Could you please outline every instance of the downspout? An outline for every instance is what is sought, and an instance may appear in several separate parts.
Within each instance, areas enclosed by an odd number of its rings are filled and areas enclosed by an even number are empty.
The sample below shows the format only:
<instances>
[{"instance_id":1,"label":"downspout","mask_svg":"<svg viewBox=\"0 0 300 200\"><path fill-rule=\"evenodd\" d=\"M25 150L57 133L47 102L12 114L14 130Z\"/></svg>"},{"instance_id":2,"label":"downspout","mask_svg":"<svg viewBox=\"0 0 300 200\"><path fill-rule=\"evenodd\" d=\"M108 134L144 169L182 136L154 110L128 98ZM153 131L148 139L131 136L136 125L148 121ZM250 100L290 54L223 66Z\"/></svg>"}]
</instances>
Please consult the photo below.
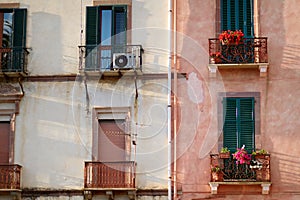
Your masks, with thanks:
<instances>
[{"instance_id":1,"label":"downspout","mask_svg":"<svg viewBox=\"0 0 300 200\"><path fill-rule=\"evenodd\" d=\"M171 76L172 50L172 6L173 0L169 0L168 5L168 28L169 48L168 69L168 78L167 82L168 86L168 96L167 94L168 101L167 114L168 120L167 118L168 124L168 135L167 133L168 141L168 199L171 200L172 198L172 175L171 171L172 153L172 146L171 127Z\"/></svg>"},{"instance_id":2,"label":"downspout","mask_svg":"<svg viewBox=\"0 0 300 200\"><path fill-rule=\"evenodd\" d=\"M173 195L173 199L177 199L177 95L176 97L177 93L177 37L176 33L177 29L177 23L176 19L177 13L177 0L173 0L173 48L173 55L174 83L173 82L174 89L174 93L175 95L173 101L173 105L174 107L173 112L174 117L172 118L174 119L173 126L174 135L173 138L173 189L174 193Z\"/></svg>"}]
</instances>

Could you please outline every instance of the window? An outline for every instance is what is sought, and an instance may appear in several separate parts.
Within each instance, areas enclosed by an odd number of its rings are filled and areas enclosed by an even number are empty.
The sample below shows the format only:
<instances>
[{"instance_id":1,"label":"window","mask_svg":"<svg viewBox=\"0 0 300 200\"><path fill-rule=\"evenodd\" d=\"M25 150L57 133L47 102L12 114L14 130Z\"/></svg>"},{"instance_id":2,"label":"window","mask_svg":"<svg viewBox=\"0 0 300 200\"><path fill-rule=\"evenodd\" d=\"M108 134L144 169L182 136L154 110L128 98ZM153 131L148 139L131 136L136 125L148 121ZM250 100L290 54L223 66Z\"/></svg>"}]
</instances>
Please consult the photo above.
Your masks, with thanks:
<instances>
[{"instance_id":1,"label":"window","mask_svg":"<svg viewBox=\"0 0 300 200\"><path fill-rule=\"evenodd\" d=\"M228 30L242 30L245 35L245 37L251 37L254 35L253 22L253 0L221 0L221 31Z\"/></svg>"},{"instance_id":2,"label":"window","mask_svg":"<svg viewBox=\"0 0 300 200\"><path fill-rule=\"evenodd\" d=\"M112 6L99 6L87 7L86 18L86 43L87 61L86 70L93 70L98 68L103 69L111 69L111 63L113 53L120 53L124 52L125 46L127 43L127 37L126 33L127 27L127 5L114 5Z\"/></svg>"},{"instance_id":3,"label":"window","mask_svg":"<svg viewBox=\"0 0 300 200\"><path fill-rule=\"evenodd\" d=\"M235 152L237 148L241 148L244 144L246 148L249 152L255 149L255 110L254 106L255 104L254 97L224 97L222 102L223 106L223 146L229 148L231 152Z\"/></svg>"},{"instance_id":4,"label":"window","mask_svg":"<svg viewBox=\"0 0 300 200\"><path fill-rule=\"evenodd\" d=\"M24 49L26 46L26 21L27 9L0 9L0 46L1 52L0 50L1 57L0 55L1 63L1 71L7 72L18 72L24 70L24 59L25 61L24 53Z\"/></svg>"}]
</instances>

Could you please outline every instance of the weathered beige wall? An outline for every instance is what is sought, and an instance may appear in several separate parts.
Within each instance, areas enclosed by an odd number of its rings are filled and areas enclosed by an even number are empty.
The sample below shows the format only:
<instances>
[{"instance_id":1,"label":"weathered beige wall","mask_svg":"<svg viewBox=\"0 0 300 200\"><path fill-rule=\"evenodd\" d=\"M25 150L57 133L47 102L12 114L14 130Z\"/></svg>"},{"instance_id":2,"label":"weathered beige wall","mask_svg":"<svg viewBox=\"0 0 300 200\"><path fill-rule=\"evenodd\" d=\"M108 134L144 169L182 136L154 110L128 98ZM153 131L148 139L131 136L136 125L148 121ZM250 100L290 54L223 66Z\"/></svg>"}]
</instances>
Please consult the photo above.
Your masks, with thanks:
<instances>
[{"instance_id":1,"label":"weathered beige wall","mask_svg":"<svg viewBox=\"0 0 300 200\"><path fill-rule=\"evenodd\" d=\"M92 123L91 112L93 107L127 106L131 108L131 113L138 112L138 121L132 121L132 131L136 131L138 135L136 160L137 164L137 188L167 188L167 117L167 84L166 79L137 81L139 96L137 101L138 109L134 109L134 101L135 91L133 77L117 81L101 80L100 83L87 80L90 105L87 106L85 88L83 82L23 82L24 94L25 94L20 104L20 113L16 119L15 162L23 166L22 177L22 188L79 189L83 188L84 161L91 161L92 143ZM46 0L34 1L20 0L20 7L27 8L28 13L27 24L27 46L31 48L28 61L29 76L48 75L66 75L78 73L78 45L85 44L85 7L93 5L92 0L54 0L50 1ZM168 58L167 17L168 13L166 1L155 0L145 1L132 0L132 40L134 44L142 44L145 51L145 56L143 68L146 73L165 73L167 69ZM83 27L83 35L79 34ZM89 113L85 110L88 106ZM10 0L4 2L16 2Z\"/></svg>"},{"instance_id":2,"label":"weathered beige wall","mask_svg":"<svg viewBox=\"0 0 300 200\"><path fill-rule=\"evenodd\" d=\"M120 106L129 107L132 114L137 112L138 122L132 115L132 134L137 133L136 158L132 153L132 160L136 159L137 165L137 187L143 188L166 187L166 169L165 167L167 158L166 121L166 81L162 80L138 82L138 88L139 96L137 100L138 109L134 108L135 89L133 79L123 79L118 82L111 82L99 83L91 81L87 82L87 92L82 82L47 82L40 83L36 82L28 82L23 85L25 94L20 105L20 113L17 118L16 129L15 162L23 166L22 187L27 188L81 189L83 186L83 175L84 161L90 161L92 156L92 109L95 107L111 107ZM90 102L87 106L86 93L88 93ZM159 97L155 92L159 91Z\"/></svg>"},{"instance_id":3,"label":"weathered beige wall","mask_svg":"<svg viewBox=\"0 0 300 200\"><path fill-rule=\"evenodd\" d=\"M180 70L189 74L197 73L197 78L204 82L205 87L195 87L197 92L200 88L204 93L204 101L195 105L191 104L180 105L183 111L178 115L187 116L187 111L197 107L200 114L199 122L194 141L178 161L178 177L186 199L205 197L207 192L211 192L208 183L210 181L209 152L217 153L217 140L218 136L216 100L217 92L260 92L261 100L261 111L260 136L256 142L257 147L267 149L271 154L271 178L272 182L271 191L273 195L280 193L292 193L286 197L292 199L298 198L291 194L299 192L299 170L300 166L298 156L300 149L297 143L299 136L298 131L300 127L299 117L300 109L300 78L299 46L300 38L298 31L300 26L298 9L300 1L271 1L266 0L258 1L259 17L259 36L268 37L269 70L267 78L260 77L257 69L244 69L220 70L216 79L208 78L208 38L215 38L215 1L205 0L200 1L195 0L177 1L178 10L177 21L177 31L184 34L183 38L191 37L199 46L179 40L178 52L181 56L178 61ZM190 99L185 95L186 87L182 87L179 81L178 93L183 94L181 98L186 101ZM184 123L178 134L191 134ZM187 142L178 140L178 146L179 152ZM226 191L229 195L236 189L234 187ZM189 48L197 51L191 51L193 55L185 53Z\"/></svg>"}]
</instances>

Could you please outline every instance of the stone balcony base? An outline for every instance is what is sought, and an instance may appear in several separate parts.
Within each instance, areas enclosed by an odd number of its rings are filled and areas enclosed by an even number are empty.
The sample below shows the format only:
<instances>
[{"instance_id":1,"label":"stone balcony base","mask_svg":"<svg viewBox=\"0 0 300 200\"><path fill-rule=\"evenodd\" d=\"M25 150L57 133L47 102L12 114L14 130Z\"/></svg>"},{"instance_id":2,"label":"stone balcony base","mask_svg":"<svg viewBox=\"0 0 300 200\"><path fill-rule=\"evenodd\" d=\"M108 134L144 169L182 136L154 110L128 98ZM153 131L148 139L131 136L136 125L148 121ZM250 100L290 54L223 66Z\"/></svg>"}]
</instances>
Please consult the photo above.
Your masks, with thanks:
<instances>
[{"instance_id":1,"label":"stone balcony base","mask_svg":"<svg viewBox=\"0 0 300 200\"><path fill-rule=\"evenodd\" d=\"M211 194L216 194L218 193L218 189L219 185L261 185L262 189L262 194L269 194L271 183L272 182L209 182L209 183L211 190Z\"/></svg>"},{"instance_id":2,"label":"stone balcony base","mask_svg":"<svg viewBox=\"0 0 300 200\"><path fill-rule=\"evenodd\" d=\"M267 73L267 70L269 66L269 63L252 63L234 64L225 64L217 63L215 64L210 64L208 65L209 75L211 77L216 77L217 72L219 68L226 69L240 69L247 68L247 69L251 68L255 68L259 69L260 73L260 77L266 77Z\"/></svg>"}]
</instances>

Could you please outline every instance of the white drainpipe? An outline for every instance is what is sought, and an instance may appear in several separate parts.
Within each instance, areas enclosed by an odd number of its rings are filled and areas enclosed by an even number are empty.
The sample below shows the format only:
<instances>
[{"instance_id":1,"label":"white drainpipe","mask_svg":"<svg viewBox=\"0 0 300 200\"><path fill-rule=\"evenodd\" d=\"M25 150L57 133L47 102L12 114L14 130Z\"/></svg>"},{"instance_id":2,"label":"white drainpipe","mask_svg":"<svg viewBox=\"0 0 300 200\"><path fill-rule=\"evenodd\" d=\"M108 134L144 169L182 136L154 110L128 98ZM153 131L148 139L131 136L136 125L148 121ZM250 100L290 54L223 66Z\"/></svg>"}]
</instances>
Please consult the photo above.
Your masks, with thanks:
<instances>
[{"instance_id":1,"label":"white drainpipe","mask_svg":"<svg viewBox=\"0 0 300 200\"><path fill-rule=\"evenodd\" d=\"M168 106L167 110L168 114L168 158L168 199L171 200L172 198L172 174L171 170L172 154L172 146L171 127L171 75L172 51L172 14L173 16L172 12L173 0L169 0L168 7L168 24L169 28L168 32L169 44L168 73Z\"/></svg>"}]
</instances>

